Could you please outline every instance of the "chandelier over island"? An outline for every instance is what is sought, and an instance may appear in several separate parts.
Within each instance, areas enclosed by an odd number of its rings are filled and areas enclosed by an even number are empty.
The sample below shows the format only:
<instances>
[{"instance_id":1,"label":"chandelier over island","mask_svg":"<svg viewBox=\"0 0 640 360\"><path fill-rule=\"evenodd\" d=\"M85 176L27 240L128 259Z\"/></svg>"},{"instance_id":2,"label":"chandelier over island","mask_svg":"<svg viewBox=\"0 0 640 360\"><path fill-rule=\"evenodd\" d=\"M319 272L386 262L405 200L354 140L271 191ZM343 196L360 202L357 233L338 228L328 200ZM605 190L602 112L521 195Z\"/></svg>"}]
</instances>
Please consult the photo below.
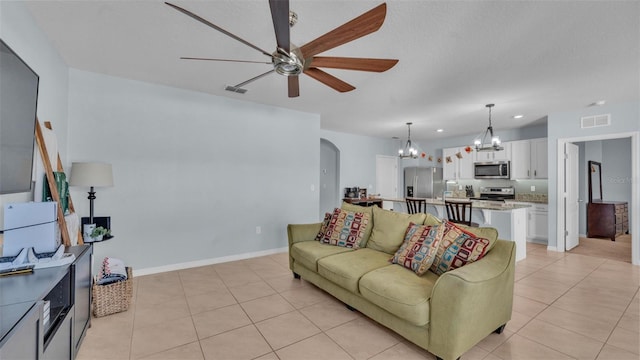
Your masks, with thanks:
<instances>
[{"instance_id":1,"label":"chandelier over island","mask_svg":"<svg viewBox=\"0 0 640 360\"><path fill-rule=\"evenodd\" d=\"M401 159L410 158L414 159L418 158L418 151L412 144L410 136L411 135L410 131L410 127L412 124L412 122L407 122L406 124L408 127L408 136L407 141L404 148L400 148L398 152Z\"/></svg>"},{"instance_id":2,"label":"chandelier over island","mask_svg":"<svg viewBox=\"0 0 640 360\"><path fill-rule=\"evenodd\" d=\"M484 105L489 109L489 125L487 129L479 136L474 140L474 143L476 151L500 151L505 149L501 146L501 142L498 136L494 136L493 129L491 119L491 110L494 104L488 104Z\"/></svg>"}]
</instances>

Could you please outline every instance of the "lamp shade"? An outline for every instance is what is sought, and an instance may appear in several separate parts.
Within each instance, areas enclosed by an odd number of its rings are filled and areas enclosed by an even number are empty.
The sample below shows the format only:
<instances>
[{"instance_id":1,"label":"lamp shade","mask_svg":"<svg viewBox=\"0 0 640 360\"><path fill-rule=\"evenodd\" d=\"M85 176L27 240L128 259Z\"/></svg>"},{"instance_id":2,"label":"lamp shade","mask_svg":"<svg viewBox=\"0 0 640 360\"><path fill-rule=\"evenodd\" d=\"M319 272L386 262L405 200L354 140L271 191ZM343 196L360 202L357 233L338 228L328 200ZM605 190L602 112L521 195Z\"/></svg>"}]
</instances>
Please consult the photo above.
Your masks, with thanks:
<instances>
[{"instance_id":1,"label":"lamp shade","mask_svg":"<svg viewBox=\"0 0 640 360\"><path fill-rule=\"evenodd\" d=\"M113 187L112 165L110 164L94 162L72 162L69 185L72 186Z\"/></svg>"}]
</instances>

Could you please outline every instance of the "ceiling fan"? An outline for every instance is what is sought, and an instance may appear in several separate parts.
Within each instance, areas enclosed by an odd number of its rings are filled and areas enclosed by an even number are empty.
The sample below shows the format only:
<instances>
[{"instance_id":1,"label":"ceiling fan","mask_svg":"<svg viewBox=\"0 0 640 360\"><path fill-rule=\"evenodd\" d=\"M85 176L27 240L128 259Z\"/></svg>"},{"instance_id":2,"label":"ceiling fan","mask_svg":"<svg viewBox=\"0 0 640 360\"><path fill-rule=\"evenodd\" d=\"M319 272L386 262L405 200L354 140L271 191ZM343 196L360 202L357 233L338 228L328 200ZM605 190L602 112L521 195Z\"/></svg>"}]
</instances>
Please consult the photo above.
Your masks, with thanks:
<instances>
[{"instance_id":1,"label":"ceiling fan","mask_svg":"<svg viewBox=\"0 0 640 360\"><path fill-rule=\"evenodd\" d=\"M181 57L181 59L272 64L273 69L234 86L227 86L226 90L242 93L247 91L243 86L274 72L288 78L288 97L299 97L299 75L303 73L340 92L348 92L356 88L318 68L329 68L375 72L383 72L394 66L399 61L395 59L384 59L341 57L324 57L316 55L374 32L380 28L384 21L386 14L386 2L298 48L290 42L290 28L295 22L297 15L289 10L289 0L269 0L271 12L277 43L276 51L270 53L258 47L182 7L166 2L165 4L218 31L260 52L272 60L268 62L208 58Z\"/></svg>"}]
</instances>

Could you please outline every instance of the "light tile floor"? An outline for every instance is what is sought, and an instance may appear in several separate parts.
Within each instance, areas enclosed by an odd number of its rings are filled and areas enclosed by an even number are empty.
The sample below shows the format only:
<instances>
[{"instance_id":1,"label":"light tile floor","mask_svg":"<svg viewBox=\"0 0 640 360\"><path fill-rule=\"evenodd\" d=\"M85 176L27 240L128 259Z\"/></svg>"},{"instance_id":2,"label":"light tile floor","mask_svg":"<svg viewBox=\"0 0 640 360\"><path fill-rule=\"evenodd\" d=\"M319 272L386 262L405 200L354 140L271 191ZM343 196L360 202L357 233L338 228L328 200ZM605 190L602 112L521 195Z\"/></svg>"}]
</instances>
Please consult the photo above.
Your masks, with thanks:
<instances>
[{"instance_id":1,"label":"light tile floor","mask_svg":"<svg viewBox=\"0 0 640 360\"><path fill-rule=\"evenodd\" d=\"M92 327L88 330L77 359L258 359L262 360L337 359L435 359L432 355L358 313L347 310L343 304L309 283L294 279L288 267L288 256L284 253L269 256L135 278L133 303L128 311L92 320ZM491 334L464 355L462 359L606 359L619 360L640 358L640 303L639 298L640 268L627 263L576 254L548 252L544 246L528 244L527 258L517 264L513 316L502 335Z\"/></svg>"}]
</instances>

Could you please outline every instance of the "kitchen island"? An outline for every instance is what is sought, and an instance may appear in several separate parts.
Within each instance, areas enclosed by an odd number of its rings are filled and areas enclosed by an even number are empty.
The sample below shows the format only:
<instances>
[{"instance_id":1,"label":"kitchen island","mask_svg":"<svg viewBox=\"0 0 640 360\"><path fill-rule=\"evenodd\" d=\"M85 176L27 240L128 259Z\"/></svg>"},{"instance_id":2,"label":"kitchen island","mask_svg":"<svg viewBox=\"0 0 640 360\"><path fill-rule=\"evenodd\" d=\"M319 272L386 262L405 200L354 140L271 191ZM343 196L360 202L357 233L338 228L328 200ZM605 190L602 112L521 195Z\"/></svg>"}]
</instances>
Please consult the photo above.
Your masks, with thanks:
<instances>
[{"instance_id":1,"label":"kitchen island","mask_svg":"<svg viewBox=\"0 0 640 360\"><path fill-rule=\"evenodd\" d=\"M477 200L473 200L472 221L477 223L482 227L492 227L498 230L499 238L506 240L510 240L516 242L516 262L526 258L527 216L527 209L530 205L520 203ZM447 218L446 210L444 205L444 201L440 199L425 198L427 206L426 212L443 219ZM407 212L406 201L404 198L384 198L383 201L390 201L394 202L394 211ZM459 200L467 200L463 199L450 198L452 201Z\"/></svg>"}]
</instances>

